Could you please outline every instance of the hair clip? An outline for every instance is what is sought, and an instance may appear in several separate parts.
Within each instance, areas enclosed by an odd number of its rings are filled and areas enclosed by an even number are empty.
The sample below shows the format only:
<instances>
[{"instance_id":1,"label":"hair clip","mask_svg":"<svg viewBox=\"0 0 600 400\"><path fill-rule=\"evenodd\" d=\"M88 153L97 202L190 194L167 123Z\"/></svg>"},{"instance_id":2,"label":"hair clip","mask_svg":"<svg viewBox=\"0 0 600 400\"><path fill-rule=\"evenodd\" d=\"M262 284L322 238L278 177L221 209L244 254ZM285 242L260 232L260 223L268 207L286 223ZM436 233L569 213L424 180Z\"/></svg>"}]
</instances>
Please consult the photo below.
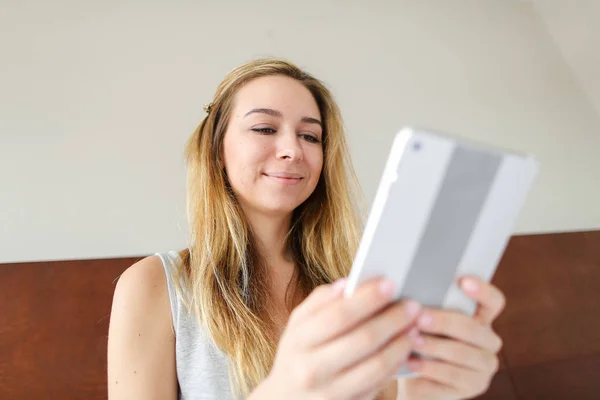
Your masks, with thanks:
<instances>
[{"instance_id":1,"label":"hair clip","mask_svg":"<svg viewBox=\"0 0 600 400\"><path fill-rule=\"evenodd\" d=\"M213 104L212 102L209 103L204 105L203 108L206 113L209 114L212 108Z\"/></svg>"}]
</instances>

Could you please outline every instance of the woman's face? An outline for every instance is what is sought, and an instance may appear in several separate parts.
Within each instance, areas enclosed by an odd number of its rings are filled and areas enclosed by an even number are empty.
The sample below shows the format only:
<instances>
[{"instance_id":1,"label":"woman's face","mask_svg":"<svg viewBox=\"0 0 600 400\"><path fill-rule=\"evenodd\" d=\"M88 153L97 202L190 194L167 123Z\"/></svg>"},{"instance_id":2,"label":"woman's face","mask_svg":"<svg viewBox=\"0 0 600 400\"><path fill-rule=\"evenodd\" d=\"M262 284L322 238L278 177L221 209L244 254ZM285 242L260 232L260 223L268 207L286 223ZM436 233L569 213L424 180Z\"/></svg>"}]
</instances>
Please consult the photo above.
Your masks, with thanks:
<instances>
[{"instance_id":1,"label":"woman's face","mask_svg":"<svg viewBox=\"0 0 600 400\"><path fill-rule=\"evenodd\" d=\"M284 215L290 213L310 196L317 184L322 170L323 157L321 116L317 104L309 90L296 80L283 76L268 76L255 79L246 84L236 93L231 117L223 141L223 161L228 178L233 190L245 211L270 215Z\"/></svg>"}]
</instances>

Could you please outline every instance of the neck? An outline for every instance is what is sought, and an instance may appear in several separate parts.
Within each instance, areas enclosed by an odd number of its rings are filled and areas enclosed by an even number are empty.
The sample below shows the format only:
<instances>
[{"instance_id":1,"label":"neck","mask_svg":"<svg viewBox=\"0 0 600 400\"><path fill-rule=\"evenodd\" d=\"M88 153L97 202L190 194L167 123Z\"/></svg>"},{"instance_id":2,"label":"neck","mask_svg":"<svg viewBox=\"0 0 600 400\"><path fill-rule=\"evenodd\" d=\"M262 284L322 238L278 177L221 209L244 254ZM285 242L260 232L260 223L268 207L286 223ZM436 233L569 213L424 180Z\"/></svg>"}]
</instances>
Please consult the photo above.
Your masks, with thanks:
<instances>
[{"instance_id":1,"label":"neck","mask_svg":"<svg viewBox=\"0 0 600 400\"><path fill-rule=\"evenodd\" d=\"M287 261L289 262L288 251L285 245L285 237L290 228L291 220L291 214L280 216L271 216L260 214L245 213L251 226L258 245L263 256L268 264L276 264Z\"/></svg>"},{"instance_id":2,"label":"neck","mask_svg":"<svg viewBox=\"0 0 600 400\"><path fill-rule=\"evenodd\" d=\"M290 258L289 250L285 244L285 238L291 226L291 222L292 214L277 216L246 212L247 218L251 226L261 254L264 258L265 264L269 278L272 292L278 302L283 303L285 291L293 276L296 267L294 261Z\"/></svg>"}]
</instances>

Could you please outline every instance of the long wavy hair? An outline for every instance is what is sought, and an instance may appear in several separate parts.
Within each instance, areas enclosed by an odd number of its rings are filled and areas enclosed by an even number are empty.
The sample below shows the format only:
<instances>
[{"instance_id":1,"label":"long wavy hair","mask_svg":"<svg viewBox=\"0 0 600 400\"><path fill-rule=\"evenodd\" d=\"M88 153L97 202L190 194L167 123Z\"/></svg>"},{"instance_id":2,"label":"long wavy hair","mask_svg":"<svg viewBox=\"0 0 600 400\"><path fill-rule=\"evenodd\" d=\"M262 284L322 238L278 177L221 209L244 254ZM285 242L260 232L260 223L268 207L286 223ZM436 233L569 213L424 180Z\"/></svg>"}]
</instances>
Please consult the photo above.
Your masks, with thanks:
<instances>
[{"instance_id":1,"label":"long wavy hair","mask_svg":"<svg viewBox=\"0 0 600 400\"><path fill-rule=\"evenodd\" d=\"M194 313L200 324L219 349L228 356L232 391L243 397L267 376L273 364L278 340L275 323L269 312L270 296L267 269L251 227L229 184L220 160L223 140L231 115L236 93L242 86L256 78L274 75L290 77L303 84L312 94L318 106L323 124L323 167L317 186L309 198L294 210L290 227L284 242L296 266L295 273L286 290L285 301L289 312L297 304L294 299L302 299L316 287L348 275L359 242L364 201L350 158L339 109L330 92L322 82L287 61L278 59L258 59L231 70L217 89L206 115L187 142L185 154L187 169L187 211L191 234L190 248L180 252L181 264L174 276L178 292L189 311Z\"/></svg>"}]
</instances>

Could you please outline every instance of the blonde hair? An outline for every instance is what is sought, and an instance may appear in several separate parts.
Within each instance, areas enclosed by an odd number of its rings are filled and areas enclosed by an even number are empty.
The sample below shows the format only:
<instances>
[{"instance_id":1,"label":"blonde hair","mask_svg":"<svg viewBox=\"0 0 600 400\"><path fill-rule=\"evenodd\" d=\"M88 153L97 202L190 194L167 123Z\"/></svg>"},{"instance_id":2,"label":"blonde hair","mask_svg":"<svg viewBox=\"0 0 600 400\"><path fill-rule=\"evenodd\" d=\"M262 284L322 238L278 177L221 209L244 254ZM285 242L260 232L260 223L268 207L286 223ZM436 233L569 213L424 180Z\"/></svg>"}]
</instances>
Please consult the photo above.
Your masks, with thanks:
<instances>
[{"instance_id":1,"label":"blonde hair","mask_svg":"<svg viewBox=\"0 0 600 400\"><path fill-rule=\"evenodd\" d=\"M350 159L339 109L330 92L323 83L287 61L276 59L259 59L240 66L229 73L218 87L206 116L189 139L185 152L187 168L187 210L191 233L190 248L180 252L183 263L177 271L174 281L179 282L178 291L190 311L194 313L202 327L219 348L229 357L233 391L243 397L267 376L273 363L277 345L274 322L267 311L270 298L267 271L251 228L228 183L220 158L223 139L234 104L236 92L245 84L259 77L275 75L287 76L300 82L311 92L319 108L323 125L323 168L317 187L310 197L293 212L291 227L286 237L286 245L292 255L296 268L291 296L288 288L285 299L289 312L294 307L293 300L299 294L302 298L319 285L329 283L348 274L360 237L362 196Z\"/></svg>"}]
</instances>

